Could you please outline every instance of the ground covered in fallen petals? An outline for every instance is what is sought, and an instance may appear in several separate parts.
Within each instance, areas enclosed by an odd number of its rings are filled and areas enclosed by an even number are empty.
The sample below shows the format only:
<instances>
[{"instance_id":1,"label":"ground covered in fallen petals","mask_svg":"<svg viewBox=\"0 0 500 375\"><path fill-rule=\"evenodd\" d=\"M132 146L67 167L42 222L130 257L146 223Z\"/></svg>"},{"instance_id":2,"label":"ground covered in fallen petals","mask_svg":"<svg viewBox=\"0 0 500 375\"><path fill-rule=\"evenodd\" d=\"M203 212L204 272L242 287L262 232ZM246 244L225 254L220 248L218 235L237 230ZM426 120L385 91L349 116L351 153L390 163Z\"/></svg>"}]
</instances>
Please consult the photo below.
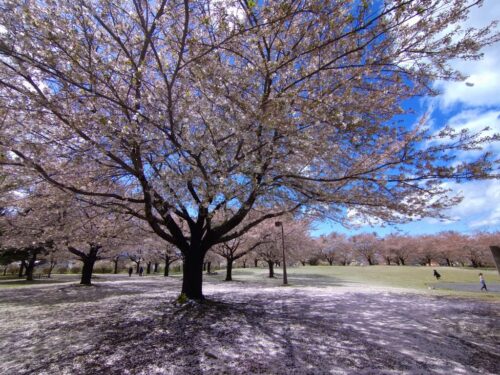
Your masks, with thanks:
<instances>
[{"instance_id":1,"label":"ground covered in fallen petals","mask_svg":"<svg viewBox=\"0 0 500 375\"><path fill-rule=\"evenodd\" d=\"M94 286L86 287L71 283L0 289L0 374L302 374L500 374L500 358L499 305L497 301L475 300L352 284L280 287L279 283L239 282L223 282L213 278L206 280L204 287L207 302L179 305L174 302L180 290L180 280L175 278L152 277L102 276L96 279Z\"/></svg>"}]
</instances>

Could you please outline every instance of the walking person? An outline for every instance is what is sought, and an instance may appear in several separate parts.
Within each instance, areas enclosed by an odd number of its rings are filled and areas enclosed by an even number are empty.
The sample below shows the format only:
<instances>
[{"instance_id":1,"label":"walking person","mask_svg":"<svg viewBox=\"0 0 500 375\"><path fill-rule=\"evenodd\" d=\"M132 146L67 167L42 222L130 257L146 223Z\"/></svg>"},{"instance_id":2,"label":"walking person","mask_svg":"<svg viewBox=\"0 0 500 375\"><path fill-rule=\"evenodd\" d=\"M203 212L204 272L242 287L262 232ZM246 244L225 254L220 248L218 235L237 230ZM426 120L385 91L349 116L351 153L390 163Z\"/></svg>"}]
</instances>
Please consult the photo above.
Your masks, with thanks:
<instances>
[{"instance_id":1,"label":"walking person","mask_svg":"<svg viewBox=\"0 0 500 375\"><path fill-rule=\"evenodd\" d=\"M433 272L433 276L436 277L437 280L439 280L441 276L436 270L432 270L435 272Z\"/></svg>"},{"instance_id":2,"label":"walking person","mask_svg":"<svg viewBox=\"0 0 500 375\"><path fill-rule=\"evenodd\" d=\"M128 271L129 277L131 277L133 272L133 268L131 267L129 267Z\"/></svg>"},{"instance_id":3,"label":"walking person","mask_svg":"<svg viewBox=\"0 0 500 375\"><path fill-rule=\"evenodd\" d=\"M488 291L484 278L482 273L479 273L479 278L481 286L481 292L484 288L485 291Z\"/></svg>"},{"instance_id":4,"label":"walking person","mask_svg":"<svg viewBox=\"0 0 500 375\"><path fill-rule=\"evenodd\" d=\"M139 268L139 276L143 276L143 274L144 270L142 266Z\"/></svg>"}]
</instances>

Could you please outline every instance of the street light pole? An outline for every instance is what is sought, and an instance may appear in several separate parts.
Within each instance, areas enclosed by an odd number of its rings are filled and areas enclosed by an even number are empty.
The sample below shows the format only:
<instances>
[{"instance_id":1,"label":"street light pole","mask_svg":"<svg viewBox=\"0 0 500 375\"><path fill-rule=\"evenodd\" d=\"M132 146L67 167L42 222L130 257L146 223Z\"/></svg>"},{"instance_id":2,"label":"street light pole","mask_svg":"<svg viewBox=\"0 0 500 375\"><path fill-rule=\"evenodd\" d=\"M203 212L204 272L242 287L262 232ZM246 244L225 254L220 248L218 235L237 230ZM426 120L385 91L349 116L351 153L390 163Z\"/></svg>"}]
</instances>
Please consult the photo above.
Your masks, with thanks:
<instances>
[{"instance_id":1,"label":"street light pole","mask_svg":"<svg viewBox=\"0 0 500 375\"><path fill-rule=\"evenodd\" d=\"M283 268L283 285L287 285L288 284L287 277L286 262L285 251L284 234L284 230L283 223L279 221L275 222L275 224L276 227L281 227L282 235L282 248Z\"/></svg>"}]
</instances>

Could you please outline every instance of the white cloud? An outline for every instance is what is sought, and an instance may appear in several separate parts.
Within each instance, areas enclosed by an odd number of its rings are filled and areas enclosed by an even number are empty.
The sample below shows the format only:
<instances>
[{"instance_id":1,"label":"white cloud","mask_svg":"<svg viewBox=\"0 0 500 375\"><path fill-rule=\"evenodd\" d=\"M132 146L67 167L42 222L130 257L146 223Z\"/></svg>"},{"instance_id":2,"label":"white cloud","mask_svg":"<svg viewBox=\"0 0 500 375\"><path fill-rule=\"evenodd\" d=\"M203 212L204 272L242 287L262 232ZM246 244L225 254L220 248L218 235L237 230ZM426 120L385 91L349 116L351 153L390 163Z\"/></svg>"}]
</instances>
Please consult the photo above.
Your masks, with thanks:
<instances>
[{"instance_id":1,"label":"white cloud","mask_svg":"<svg viewBox=\"0 0 500 375\"><path fill-rule=\"evenodd\" d=\"M482 181L473 181L461 184L449 182L445 184L446 187L452 189L452 191L461 195L463 199L461 203L443 212L453 220L440 223L449 224L453 222L461 222L471 229L487 229L500 226L500 183L496 180L484 180Z\"/></svg>"},{"instance_id":2,"label":"white cloud","mask_svg":"<svg viewBox=\"0 0 500 375\"><path fill-rule=\"evenodd\" d=\"M491 135L493 131L500 131L500 110L492 110L482 111L476 108L477 109L471 109L465 110L454 116L449 119L448 125L458 131L464 129L468 129L474 132L480 131L486 127L490 127L491 131L487 133Z\"/></svg>"},{"instance_id":3,"label":"white cloud","mask_svg":"<svg viewBox=\"0 0 500 375\"><path fill-rule=\"evenodd\" d=\"M235 19L237 23L241 22L245 19L246 15L245 11L237 1L231 0L212 0L211 3L215 8L224 9L227 15L231 18L228 23L233 27Z\"/></svg>"},{"instance_id":4,"label":"white cloud","mask_svg":"<svg viewBox=\"0 0 500 375\"><path fill-rule=\"evenodd\" d=\"M365 214L361 212L355 208L348 208L346 216L347 220L349 226L351 226L355 228L359 228L368 226L370 227L383 225L383 221L376 217Z\"/></svg>"},{"instance_id":5,"label":"white cloud","mask_svg":"<svg viewBox=\"0 0 500 375\"><path fill-rule=\"evenodd\" d=\"M466 106L491 106L500 105L500 87L498 83L500 80L500 72L498 68L500 65L500 43L484 48L484 58L478 61L469 61L457 60L452 62L450 65L470 77L464 82L437 82L436 87L444 93L437 99L441 108L444 109L448 108L455 104L462 104ZM461 25L464 30L470 27L483 27L487 25L497 17L500 13L500 1L495 0L485 1L484 6L472 9L469 19ZM497 25L496 31L500 30Z\"/></svg>"},{"instance_id":6,"label":"white cloud","mask_svg":"<svg viewBox=\"0 0 500 375\"><path fill-rule=\"evenodd\" d=\"M482 136L491 136L500 133L500 110L482 110L477 108L460 111L457 115L451 117L446 124L457 131L468 129L473 133L479 132L486 128L490 129L483 132ZM457 162L466 161L476 157L486 151L496 154L500 154L500 142L499 141L482 145L484 149L476 151L463 151L458 156Z\"/></svg>"}]
</instances>

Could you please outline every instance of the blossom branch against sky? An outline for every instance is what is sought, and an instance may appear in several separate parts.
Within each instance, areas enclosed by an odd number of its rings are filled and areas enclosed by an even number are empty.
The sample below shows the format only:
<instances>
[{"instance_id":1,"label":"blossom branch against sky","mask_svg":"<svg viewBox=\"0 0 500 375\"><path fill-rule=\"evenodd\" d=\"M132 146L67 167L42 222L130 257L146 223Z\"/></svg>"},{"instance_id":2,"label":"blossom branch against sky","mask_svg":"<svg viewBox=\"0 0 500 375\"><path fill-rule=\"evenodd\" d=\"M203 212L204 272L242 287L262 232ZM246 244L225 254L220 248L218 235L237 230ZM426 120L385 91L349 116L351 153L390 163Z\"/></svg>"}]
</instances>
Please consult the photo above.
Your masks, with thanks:
<instances>
[{"instance_id":1,"label":"blossom branch against sky","mask_svg":"<svg viewBox=\"0 0 500 375\"><path fill-rule=\"evenodd\" d=\"M450 63L452 67L461 71L468 78L464 80L452 81L436 81L433 87L442 93L436 97L408 101L407 106L418 109L415 117L430 113L429 123L436 132L447 126L459 131L466 128L475 133L489 127L485 134L491 135L500 133L500 65L500 47L498 43L485 47L482 59L469 61L455 60ZM434 233L445 230L453 230L469 233L477 231L492 231L500 227L500 184L498 180L470 181L459 184L451 182L443 185L464 198L457 206L444 211L448 219L442 220L429 218L396 227L384 227L377 218L359 216L355 210L351 210L348 215L351 219L352 228L346 229L329 222L319 223L313 234L318 235L327 233L333 230L343 232L376 232L383 234L399 231L417 234ZM469 18L461 25L463 29L487 24L496 20L500 14L500 1L486 0L482 6L472 10ZM487 144L483 149L495 155L500 155L500 142ZM475 152L459 155L457 162L470 158ZM416 121L413 117L407 121ZM497 24L495 30L500 30Z\"/></svg>"}]
</instances>

